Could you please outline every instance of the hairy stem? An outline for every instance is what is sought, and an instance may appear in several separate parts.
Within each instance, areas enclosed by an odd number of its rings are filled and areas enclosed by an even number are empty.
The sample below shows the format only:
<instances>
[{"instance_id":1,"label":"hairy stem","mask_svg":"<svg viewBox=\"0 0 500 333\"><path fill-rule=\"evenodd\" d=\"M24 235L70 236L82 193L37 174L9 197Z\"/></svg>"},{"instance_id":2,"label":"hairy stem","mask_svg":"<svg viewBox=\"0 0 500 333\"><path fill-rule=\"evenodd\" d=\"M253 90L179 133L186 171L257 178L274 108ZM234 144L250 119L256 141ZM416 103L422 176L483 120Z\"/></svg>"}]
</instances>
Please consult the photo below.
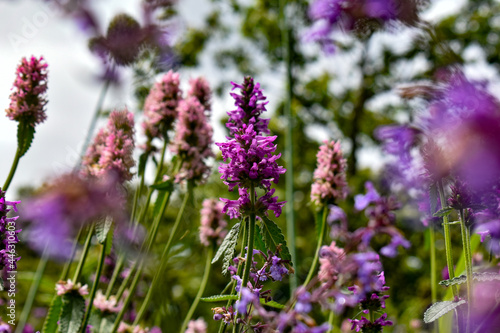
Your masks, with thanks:
<instances>
[{"instance_id":1,"label":"hairy stem","mask_svg":"<svg viewBox=\"0 0 500 333\"><path fill-rule=\"evenodd\" d=\"M92 224L89 229L87 235L79 262L73 277L73 282L76 283L80 277L81 273L87 257L89 251L94 230L94 224Z\"/></svg>"},{"instance_id":2,"label":"hairy stem","mask_svg":"<svg viewBox=\"0 0 500 333\"><path fill-rule=\"evenodd\" d=\"M7 178L1 190L6 192L10 185L18 166L19 161L21 157L21 151L19 147L18 147L9 173Z\"/></svg>"},{"instance_id":3,"label":"hairy stem","mask_svg":"<svg viewBox=\"0 0 500 333\"><path fill-rule=\"evenodd\" d=\"M473 296L472 295L472 260L470 252L470 243L468 235L468 228L465 221L464 210L460 208L460 220L462 239L464 255L466 269L466 273L467 281L466 279L467 291L467 318L465 318L466 322L466 333L470 332L471 321L470 319L472 300Z\"/></svg>"}]
</instances>

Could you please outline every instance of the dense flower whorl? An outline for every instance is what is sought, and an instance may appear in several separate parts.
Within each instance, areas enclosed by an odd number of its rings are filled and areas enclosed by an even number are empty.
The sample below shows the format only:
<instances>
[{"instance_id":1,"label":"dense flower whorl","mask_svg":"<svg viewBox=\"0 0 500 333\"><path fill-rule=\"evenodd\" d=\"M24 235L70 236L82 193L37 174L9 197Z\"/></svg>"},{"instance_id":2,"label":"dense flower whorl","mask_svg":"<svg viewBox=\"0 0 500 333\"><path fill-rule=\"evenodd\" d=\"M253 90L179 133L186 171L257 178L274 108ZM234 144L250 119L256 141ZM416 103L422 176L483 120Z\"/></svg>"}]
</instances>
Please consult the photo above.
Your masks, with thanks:
<instances>
[{"instance_id":1,"label":"dense flower whorl","mask_svg":"<svg viewBox=\"0 0 500 333\"><path fill-rule=\"evenodd\" d=\"M33 56L29 59L23 58L16 71L16 78L12 89L14 90L10 96L10 105L6 112L8 118L17 121L25 121L32 126L39 124L46 120L45 107L47 100L45 94L47 90L47 68L48 66L43 57L37 58Z\"/></svg>"},{"instance_id":2,"label":"dense flower whorl","mask_svg":"<svg viewBox=\"0 0 500 333\"><path fill-rule=\"evenodd\" d=\"M61 296L70 293L74 292L79 294L82 296L88 295L89 293L88 289L88 285L81 286L83 285L79 282L75 283L70 279L66 281L59 281L56 285L55 289L57 293L58 296Z\"/></svg>"},{"instance_id":3,"label":"dense flower whorl","mask_svg":"<svg viewBox=\"0 0 500 333\"><path fill-rule=\"evenodd\" d=\"M211 110L211 102L212 92L210 87L206 79L202 77L197 77L199 78L190 79L189 83L190 85L187 95L189 97L196 97L200 103L205 109L209 114Z\"/></svg>"},{"instance_id":4,"label":"dense flower whorl","mask_svg":"<svg viewBox=\"0 0 500 333\"><path fill-rule=\"evenodd\" d=\"M84 225L106 216L110 216L119 227L126 219L124 210L125 200L124 194L120 187L115 175L106 175L100 178L85 178L75 173L71 173L62 176L45 186L28 202L25 217L32 222L28 241L35 250L43 251L46 247L49 254L57 258L65 258L70 255L73 241L77 231Z\"/></svg>"},{"instance_id":5,"label":"dense flower whorl","mask_svg":"<svg viewBox=\"0 0 500 333\"><path fill-rule=\"evenodd\" d=\"M12 245L20 242L17 235L21 232L20 228L16 230L16 221L19 217L6 217L7 213L11 211L18 212L17 205L21 201L5 201L5 192L0 189L0 241L1 239L0 248L0 271L7 267L7 271L15 271L17 268L17 263L20 259L20 257L15 257L16 252L12 249Z\"/></svg>"},{"instance_id":6,"label":"dense flower whorl","mask_svg":"<svg viewBox=\"0 0 500 333\"><path fill-rule=\"evenodd\" d=\"M210 245L212 241L217 242L215 243L220 244L225 237L227 233L227 223L224 219L224 215L223 210L224 204L216 199L205 199L203 202L203 207L200 213L201 215L200 238L201 243L206 246Z\"/></svg>"},{"instance_id":7,"label":"dense flower whorl","mask_svg":"<svg viewBox=\"0 0 500 333\"><path fill-rule=\"evenodd\" d=\"M231 191L236 186L249 188L251 183L269 190L271 186L271 181L277 183L281 174L285 173L286 169L278 165L277 161L281 156L281 154L273 155L277 147L274 143L276 136L267 137L258 135L253 125L242 124L240 131L235 132L233 139L223 143L216 143L222 152L222 156L225 162L229 160L227 164L222 163L219 168L219 172L222 174L221 178Z\"/></svg>"},{"instance_id":8,"label":"dense flower whorl","mask_svg":"<svg viewBox=\"0 0 500 333\"><path fill-rule=\"evenodd\" d=\"M172 71L167 72L159 82L155 83L145 101L144 108L144 121L142 125L144 132L150 142L154 138L163 138L169 130L173 128L174 121L176 120L178 113L177 109L179 102L182 98L182 92L179 85L180 85L179 74Z\"/></svg>"},{"instance_id":9,"label":"dense flower whorl","mask_svg":"<svg viewBox=\"0 0 500 333\"><path fill-rule=\"evenodd\" d=\"M317 206L332 204L341 199L344 199L347 195L347 190L346 171L347 163L341 151L340 142L329 141L324 141L324 144L320 146L319 152L317 154L317 167L314 173L314 182L311 188L311 199Z\"/></svg>"},{"instance_id":10,"label":"dense flower whorl","mask_svg":"<svg viewBox=\"0 0 500 333\"><path fill-rule=\"evenodd\" d=\"M206 333L207 331L207 323L202 319L204 318L200 318L196 320L191 320L188 324L188 326L185 332L186 333Z\"/></svg>"},{"instance_id":11,"label":"dense flower whorl","mask_svg":"<svg viewBox=\"0 0 500 333\"><path fill-rule=\"evenodd\" d=\"M180 170L175 179L176 183L185 180L192 180L199 183L204 182L210 173L211 168L207 164L207 159L213 157L214 155L211 149L213 130L205 113L203 107L195 97L190 97L179 102L179 119L176 128L176 134L171 146L172 153L177 154L182 163Z\"/></svg>"},{"instance_id":12,"label":"dense flower whorl","mask_svg":"<svg viewBox=\"0 0 500 333\"><path fill-rule=\"evenodd\" d=\"M270 119L261 119L259 115L266 111L266 104L269 102L265 102L266 98L263 94L259 83L255 83L252 77L245 77L243 85L238 84L231 82L233 86L232 90L237 88L240 89L241 94L233 93L230 94L235 100L236 109L232 111L227 112L229 119L225 126L230 130L231 136L237 133L242 128L243 124L253 125L257 134L269 134L268 124Z\"/></svg>"},{"instance_id":13,"label":"dense flower whorl","mask_svg":"<svg viewBox=\"0 0 500 333\"><path fill-rule=\"evenodd\" d=\"M83 174L99 177L111 171L116 172L122 181L132 180L133 174L130 169L135 166L135 162L133 158L134 142L134 117L132 113L126 110L120 111L115 110L111 113L106 127L100 130L89 147L83 161Z\"/></svg>"},{"instance_id":14,"label":"dense flower whorl","mask_svg":"<svg viewBox=\"0 0 500 333\"><path fill-rule=\"evenodd\" d=\"M121 310L122 306L122 304L118 304L115 296L110 296L109 299L103 294L101 290L98 290L93 302L94 307L103 313L117 313Z\"/></svg>"}]
</instances>

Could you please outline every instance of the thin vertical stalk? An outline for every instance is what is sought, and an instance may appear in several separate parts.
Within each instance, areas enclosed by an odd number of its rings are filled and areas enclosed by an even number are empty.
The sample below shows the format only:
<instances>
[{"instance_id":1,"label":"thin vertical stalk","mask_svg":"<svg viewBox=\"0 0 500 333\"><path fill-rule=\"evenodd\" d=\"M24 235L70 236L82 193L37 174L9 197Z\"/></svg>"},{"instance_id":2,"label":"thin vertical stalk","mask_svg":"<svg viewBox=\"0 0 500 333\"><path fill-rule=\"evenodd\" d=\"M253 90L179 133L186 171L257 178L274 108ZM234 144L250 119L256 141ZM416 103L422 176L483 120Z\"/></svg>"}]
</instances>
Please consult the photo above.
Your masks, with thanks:
<instances>
[{"instance_id":1,"label":"thin vertical stalk","mask_svg":"<svg viewBox=\"0 0 500 333\"><path fill-rule=\"evenodd\" d=\"M101 112L105 97L109 88L111 81L107 79L100 93L92 119L82 147L78 163L75 167L75 169L79 169L81 165L83 156L85 155L88 146L90 142L99 118L101 114Z\"/></svg>"},{"instance_id":2,"label":"thin vertical stalk","mask_svg":"<svg viewBox=\"0 0 500 333\"><path fill-rule=\"evenodd\" d=\"M247 243L247 253L246 257L245 266L242 279L241 290L246 286L248 281L252 264L253 256L253 247L254 243L255 231L256 216L254 212L255 202L255 191L253 182L250 187L251 211L249 218L248 238ZM241 296L242 294L240 290L240 292L239 298L241 301Z\"/></svg>"},{"instance_id":3,"label":"thin vertical stalk","mask_svg":"<svg viewBox=\"0 0 500 333\"><path fill-rule=\"evenodd\" d=\"M435 234L434 225L430 224L428 228L430 245L430 266L431 294L432 304L436 303L437 299L437 276L436 255L435 238ZM433 330L435 333L439 332L439 327L436 321L433 326Z\"/></svg>"},{"instance_id":4,"label":"thin vertical stalk","mask_svg":"<svg viewBox=\"0 0 500 333\"><path fill-rule=\"evenodd\" d=\"M29 292L27 297L18 323L16 327L15 333L20 333L22 332L30 314L31 309L38 289L49 258L49 252L46 245L41 258L38 264L36 272L31 284Z\"/></svg>"},{"instance_id":5,"label":"thin vertical stalk","mask_svg":"<svg viewBox=\"0 0 500 333\"><path fill-rule=\"evenodd\" d=\"M179 226L190 196L189 193L192 192L188 189L185 195L180 209L173 227L170 233L169 238L160 259L160 264L158 270L157 270L141 307L134 322L136 326L144 314L146 310L152 296L154 290L160 278L161 273L166 263L171 246L173 242L174 237Z\"/></svg>"},{"instance_id":6,"label":"thin vertical stalk","mask_svg":"<svg viewBox=\"0 0 500 333\"><path fill-rule=\"evenodd\" d=\"M192 317L205 290L208 280L210 274L212 255L213 257L214 246L210 246L207 252L207 256L205 264L204 273L198 292L186 316L179 332L184 333L188 325L188 324Z\"/></svg>"},{"instance_id":7,"label":"thin vertical stalk","mask_svg":"<svg viewBox=\"0 0 500 333\"><path fill-rule=\"evenodd\" d=\"M99 260L94 283L90 295L88 308L85 314L83 324L81 327L80 333L82 333L86 332L86 329L88 321L90 317L93 306L93 303L99 283L103 268L106 254L106 249L107 237L102 244L101 254Z\"/></svg>"},{"instance_id":8,"label":"thin vertical stalk","mask_svg":"<svg viewBox=\"0 0 500 333\"><path fill-rule=\"evenodd\" d=\"M326 232L326 223L328 208L325 206L323 209L323 211L320 228L320 233L316 250L312 265L305 281L302 286L308 287L307 286L311 280L314 275L318 265L319 261L319 253L323 243Z\"/></svg>"},{"instance_id":9,"label":"thin vertical stalk","mask_svg":"<svg viewBox=\"0 0 500 333\"><path fill-rule=\"evenodd\" d=\"M470 252L470 246L468 234L468 228L465 221L464 210L460 208L460 219L461 231L463 247L464 257L466 269L466 273L467 297L467 317L465 318L466 322L466 333L470 332L471 321L470 318L472 302L472 278L472 260Z\"/></svg>"},{"instance_id":10,"label":"thin vertical stalk","mask_svg":"<svg viewBox=\"0 0 500 333\"><path fill-rule=\"evenodd\" d=\"M445 247L446 257L449 275L449 278L452 279L455 277L454 272L452 253L451 236L449 222L448 217L446 214L443 218L443 227L444 231ZM446 207L446 201L444 195L444 190L443 186L442 181L437 181L439 195L440 197L441 207L444 208ZM451 285L454 298L458 298L458 291L455 285Z\"/></svg>"},{"instance_id":11,"label":"thin vertical stalk","mask_svg":"<svg viewBox=\"0 0 500 333\"><path fill-rule=\"evenodd\" d=\"M287 241L292 260L296 267L298 267L296 252L296 247L295 240L296 236L295 231L294 196L293 139L293 134L294 120L291 108L291 102L293 98L293 85L292 66L293 66L291 54L292 50L291 38L291 27L287 24L286 9L286 0L280 0L281 29L282 47L286 71L287 92L284 105L284 114L287 120L288 126L286 127L285 144L285 156L287 172L286 173L286 199L288 203L286 207L287 235ZM296 274L290 275L290 294L298 287L298 278Z\"/></svg>"},{"instance_id":12,"label":"thin vertical stalk","mask_svg":"<svg viewBox=\"0 0 500 333\"><path fill-rule=\"evenodd\" d=\"M334 321L336 317L335 318L335 314L334 311L330 311L329 316L328 323L330 327L329 331L327 332L332 333L334 332Z\"/></svg>"},{"instance_id":13,"label":"thin vertical stalk","mask_svg":"<svg viewBox=\"0 0 500 333\"><path fill-rule=\"evenodd\" d=\"M73 277L73 283L77 283L78 279L79 279L89 251L94 230L94 224L92 224L89 229L82 253L81 257Z\"/></svg>"},{"instance_id":14,"label":"thin vertical stalk","mask_svg":"<svg viewBox=\"0 0 500 333\"><path fill-rule=\"evenodd\" d=\"M10 185L18 166L19 161L22 156L21 157L21 152L19 148L20 147L18 147L9 173L7 178L1 190L6 192Z\"/></svg>"},{"instance_id":15,"label":"thin vertical stalk","mask_svg":"<svg viewBox=\"0 0 500 333\"><path fill-rule=\"evenodd\" d=\"M71 254L69 260L65 263L60 279L61 280L65 281L69 275L69 271L75 255L78 246L78 242L81 236L83 230L82 226L79 230L77 235L73 243L73 248L72 246Z\"/></svg>"}]
</instances>

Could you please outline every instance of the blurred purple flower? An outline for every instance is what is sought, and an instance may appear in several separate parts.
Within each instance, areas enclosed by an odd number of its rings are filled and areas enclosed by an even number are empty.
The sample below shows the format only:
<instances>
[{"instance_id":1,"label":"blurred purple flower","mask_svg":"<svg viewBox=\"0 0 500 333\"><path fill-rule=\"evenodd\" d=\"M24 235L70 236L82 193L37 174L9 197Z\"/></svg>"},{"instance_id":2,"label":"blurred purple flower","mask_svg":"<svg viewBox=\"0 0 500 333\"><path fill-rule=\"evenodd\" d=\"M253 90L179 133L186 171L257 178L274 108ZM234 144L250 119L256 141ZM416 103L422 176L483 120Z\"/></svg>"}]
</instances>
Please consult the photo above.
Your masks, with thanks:
<instances>
[{"instance_id":1,"label":"blurred purple flower","mask_svg":"<svg viewBox=\"0 0 500 333\"><path fill-rule=\"evenodd\" d=\"M359 211L363 210L370 204L380 199L380 196L376 190L371 182L365 182L365 187L367 191L365 195L359 194L355 196L354 201L355 199L355 203L354 205L355 209Z\"/></svg>"}]
</instances>

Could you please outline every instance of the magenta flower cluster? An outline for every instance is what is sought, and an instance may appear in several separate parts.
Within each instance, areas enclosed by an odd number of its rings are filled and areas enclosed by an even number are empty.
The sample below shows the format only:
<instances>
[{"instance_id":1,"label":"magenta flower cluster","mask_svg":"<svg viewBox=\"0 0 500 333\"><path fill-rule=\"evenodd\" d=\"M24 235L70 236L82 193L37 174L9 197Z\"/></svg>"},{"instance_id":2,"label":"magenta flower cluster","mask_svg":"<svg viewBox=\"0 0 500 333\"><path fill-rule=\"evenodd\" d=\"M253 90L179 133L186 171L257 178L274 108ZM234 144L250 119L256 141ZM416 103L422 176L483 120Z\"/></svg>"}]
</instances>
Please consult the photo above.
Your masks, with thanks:
<instances>
[{"instance_id":1,"label":"magenta flower cluster","mask_svg":"<svg viewBox=\"0 0 500 333\"><path fill-rule=\"evenodd\" d=\"M19 216L7 217L7 214L11 211L18 212L17 206L21 201L7 201L5 198L5 192L0 189L0 241L1 239L0 248L0 271L7 267L7 271L15 271L17 268L17 263L20 259L20 257L16 257L15 244L19 243L18 234L22 231L16 227L16 222Z\"/></svg>"},{"instance_id":2,"label":"magenta flower cluster","mask_svg":"<svg viewBox=\"0 0 500 333\"><path fill-rule=\"evenodd\" d=\"M272 209L276 216L280 215L284 202L278 202L277 197L273 197L274 191L271 187L272 182L278 183L280 175L285 173L286 169L278 165L277 161L281 156L281 154L274 155L277 147L274 143L276 136L267 137L260 134L270 132L267 128L268 120L260 119L261 112L265 111L265 102L258 103L265 100L258 83L256 85L252 78L247 77L242 85L232 84L241 89L242 95L231 93L236 101L237 110L228 112L230 117L226 125L230 130L230 134L234 137L227 137L228 142L216 143L221 150L224 161L218 168L222 178L231 191L238 186L240 198L236 200L220 199L226 203L224 210L233 218L246 214L250 208L249 189L259 187L265 190L265 194L258 199L257 206L258 214L267 214L267 210Z\"/></svg>"},{"instance_id":3,"label":"magenta flower cluster","mask_svg":"<svg viewBox=\"0 0 500 333\"><path fill-rule=\"evenodd\" d=\"M89 147L83 161L83 166L82 173L91 176L99 177L110 172L115 172L121 181L128 181L132 179L133 175L131 168L135 167L135 162L133 158L134 142L134 117L132 113L126 110L120 111L115 110L111 113L106 127L101 129L95 137L93 142Z\"/></svg>"},{"instance_id":4,"label":"magenta flower cluster","mask_svg":"<svg viewBox=\"0 0 500 333\"><path fill-rule=\"evenodd\" d=\"M45 107L47 103L46 95L47 87L47 68L48 66L43 57L37 58L33 56L29 59L23 58L16 71L16 78L12 89L14 90L10 96L10 105L6 112L7 116L12 120L18 121L24 121L33 126L41 123L46 120Z\"/></svg>"},{"instance_id":5,"label":"magenta flower cluster","mask_svg":"<svg viewBox=\"0 0 500 333\"><path fill-rule=\"evenodd\" d=\"M324 144L320 146L319 151L317 154L317 167L313 174L314 180L311 189L311 200L318 206L333 204L337 201L344 199L347 195L347 191L346 170L347 164L340 147L340 142L329 141L324 141Z\"/></svg>"}]
</instances>

